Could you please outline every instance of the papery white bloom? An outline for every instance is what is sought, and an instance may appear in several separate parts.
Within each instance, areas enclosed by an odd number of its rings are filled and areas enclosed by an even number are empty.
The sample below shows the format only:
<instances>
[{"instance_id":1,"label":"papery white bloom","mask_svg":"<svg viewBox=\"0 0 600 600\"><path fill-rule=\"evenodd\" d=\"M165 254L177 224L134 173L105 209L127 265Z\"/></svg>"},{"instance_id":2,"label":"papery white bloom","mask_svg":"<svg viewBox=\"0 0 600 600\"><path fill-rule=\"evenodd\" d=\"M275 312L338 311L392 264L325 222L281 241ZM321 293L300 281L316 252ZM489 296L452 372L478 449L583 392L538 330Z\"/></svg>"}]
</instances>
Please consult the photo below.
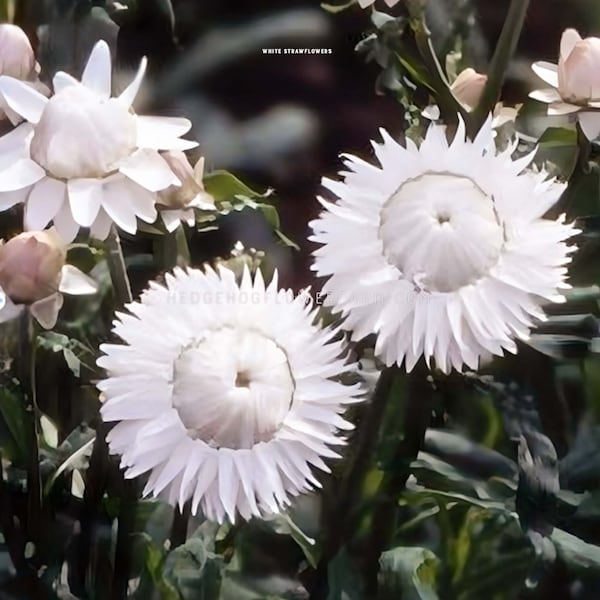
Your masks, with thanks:
<instances>
[{"instance_id":1,"label":"papery white bloom","mask_svg":"<svg viewBox=\"0 0 600 600\"><path fill-rule=\"evenodd\" d=\"M198 144L179 138L192 127L188 119L138 116L133 113L131 107L144 75L146 63L144 59L134 80L118 97L111 98L111 62L109 46L102 40L94 46L80 82L64 72L58 72L53 80L55 94L49 100L18 80L8 77L0 77L0 93L9 106L28 121L0 139L0 210L5 210L19 202L25 202L25 229L43 229L51 220L65 241L72 241L81 227L90 227L92 236L102 239L107 237L112 221L129 233L137 232L137 218L151 223L157 218L157 192L180 183L158 151L190 148Z\"/></svg>"},{"instance_id":2,"label":"papery white bloom","mask_svg":"<svg viewBox=\"0 0 600 600\"><path fill-rule=\"evenodd\" d=\"M358 0L358 2L361 8L366 8L374 4L375 0ZM385 4L390 8L394 6L400 2L400 0L384 0Z\"/></svg>"},{"instance_id":3,"label":"papery white bloom","mask_svg":"<svg viewBox=\"0 0 600 600\"><path fill-rule=\"evenodd\" d=\"M194 209L209 211L215 210L214 198L205 191L203 182L204 170L204 160L202 156L193 168L184 153L180 151L169 151L162 154L177 178L182 182L181 186L173 186L159 193L158 201L161 217L167 230L171 232L178 228L181 222L185 222L190 227L194 225L195 221Z\"/></svg>"},{"instance_id":4,"label":"papery white bloom","mask_svg":"<svg viewBox=\"0 0 600 600\"><path fill-rule=\"evenodd\" d=\"M335 204L319 199L327 211L311 224L314 234L310 239L324 246L315 251L314 270L321 276L331 276L324 286L325 303L343 313L344 327L351 330L356 341L371 333L378 334L375 352L388 365L405 362L410 372L421 355L445 372L467 365L476 369L482 356L516 351L514 337L527 338L535 319L543 319L542 302L563 300L558 289L570 287L564 282L570 249L564 242L576 232L573 226L541 218L556 203L565 186L540 173L522 172L532 159L532 155L513 161L510 156L514 148L497 155L490 118L473 141L465 140L465 127L461 119L453 142L448 144L443 126L431 125L419 149L409 138L404 148L382 130L383 144L373 144L381 168L346 154L344 182L323 179L323 185L340 198Z\"/></svg>"},{"instance_id":5,"label":"papery white bloom","mask_svg":"<svg viewBox=\"0 0 600 600\"><path fill-rule=\"evenodd\" d=\"M536 90L528 94L531 98L549 104L548 116L558 116L576 113L582 130L588 139L592 140L600 135L600 109L600 96L600 39L593 37L583 39L575 29L567 29L562 33L558 65L540 60L531 66L537 75L553 88Z\"/></svg>"},{"instance_id":6,"label":"papery white bloom","mask_svg":"<svg viewBox=\"0 0 600 600\"><path fill-rule=\"evenodd\" d=\"M52 228L44 231L21 233L0 246L0 323L16 318L27 306L39 323L46 329L54 328L63 300L63 293L78 295L91 294L97 292L97 283L74 266L65 263L67 249L59 235Z\"/></svg>"},{"instance_id":7,"label":"papery white bloom","mask_svg":"<svg viewBox=\"0 0 600 600\"><path fill-rule=\"evenodd\" d=\"M345 363L343 342L334 340L339 330L317 327L308 295L293 296L291 290L277 290L277 274L266 289L259 271L253 281L246 268L239 287L230 269L178 270L166 275L166 288L152 282L140 301L127 305L131 314L119 314L113 329L126 345L104 344L98 364L107 370L108 378L97 385L105 399L101 411L104 421L119 421L107 436L111 452L120 454L126 478L151 472L143 494L164 497L170 504L183 506L189 498L194 515L199 508L212 521L234 520L238 512L244 519L280 511L290 503L290 497L320 485L310 467L330 471L321 457L339 457L329 446L345 443L336 431L353 427L340 416L345 404L358 401L361 391L359 385L346 386L331 379L356 367Z\"/></svg>"}]
</instances>

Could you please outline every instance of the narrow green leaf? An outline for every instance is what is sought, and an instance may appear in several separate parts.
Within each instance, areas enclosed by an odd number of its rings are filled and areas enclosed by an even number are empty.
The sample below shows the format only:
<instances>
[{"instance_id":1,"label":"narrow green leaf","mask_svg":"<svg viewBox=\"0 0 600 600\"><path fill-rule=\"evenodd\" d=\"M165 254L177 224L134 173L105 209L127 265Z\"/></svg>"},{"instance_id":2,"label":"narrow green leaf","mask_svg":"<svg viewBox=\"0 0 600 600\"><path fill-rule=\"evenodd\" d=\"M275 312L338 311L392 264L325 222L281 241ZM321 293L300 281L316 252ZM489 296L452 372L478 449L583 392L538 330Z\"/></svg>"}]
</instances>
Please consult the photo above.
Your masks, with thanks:
<instances>
[{"instance_id":1,"label":"narrow green leaf","mask_svg":"<svg viewBox=\"0 0 600 600\"><path fill-rule=\"evenodd\" d=\"M380 570L379 577L380 587L379 600L396 599L400 597L404 600L437 600L436 583L439 561L435 554L426 548L416 547L397 547L382 554L380 558Z\"/></svg>"}]
</instances>

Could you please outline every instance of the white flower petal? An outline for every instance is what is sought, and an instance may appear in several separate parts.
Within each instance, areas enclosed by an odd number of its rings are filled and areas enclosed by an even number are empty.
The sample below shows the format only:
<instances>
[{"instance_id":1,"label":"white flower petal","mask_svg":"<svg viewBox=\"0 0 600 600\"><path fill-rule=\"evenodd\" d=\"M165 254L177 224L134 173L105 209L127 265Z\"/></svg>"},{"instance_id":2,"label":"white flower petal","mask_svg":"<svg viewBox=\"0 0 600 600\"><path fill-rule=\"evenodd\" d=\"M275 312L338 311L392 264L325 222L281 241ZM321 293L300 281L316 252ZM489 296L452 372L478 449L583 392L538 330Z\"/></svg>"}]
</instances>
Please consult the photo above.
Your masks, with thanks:
<instances>
[{"instance_id":1,"label":"white flower petal","mask_svg":"<svg viewBox=\"0 0 600 600\"><path fill-rule=\"evenodd\" d=\"M59 292L66 293L72 295L85 295L95 293L98 289L98 284L90 277L72 265L67 264L63 266L61 273L61 277L59 285Z\"/></svg>"},{"instance_id":2,"label":"white flower petal","mask_svg":"<svg viewBox=\"0 0 600 600\"><path fill-rule=\"evenodd\" d=\"M183 135L187 133L191 128L191 123L188 119L182 118L167 117L137 116L137 143L138 147L159 150L189 149L197 146L198 143L185 140L178 139Z\"/></svg>"},{"instance_id":3,"label":"white flower petal","mask_svg":"<svg viewBox=\"0 0 600 600\"><path fill-rule=\"evenodd\" d=\"M82 85L79 81L68 73L62 71L58 71L54 76L52 81L53 83L54 93L57 94L64 90L66 88L73 85Z\"/></svg>"},{"instance_id":4,"label":"white flower petal","mask_svg":"<svg viewBox=\"0 0 600 600\"><path fill-rule=\"evenodd\" d=\"M533 63L532 68L535 73L544 81L553 87L558 89L558 68L556 64L551 63L543 61L540 61Z\"/></svg>"},{"instance_id":5,"label":"white flower petal","mask_svg":"<svg viewBox=\"0 0 600 600\"><path fill-rule=\"evenodd\" d=\"M34 302L30 307L31 314L39 323L44 329L52 329L56 324L59 312L64 300L62 294L57 292L41 300Z\"/></svg>"},{"instance_id":6,"label":"white flower petal","mask_svg":"<svg viewBox=\"0 0 600 600\"><path fill-rule=\"evenodd\" d=\"M44 170L33 161L27 158L21 158L9 167L0 172L0 192L6 192L18 190L32 185L44 178L46 174Z\"/></svg>"},{"instance_id":7,"label":"white flower petal","mask_svg":"<svg viewBox=\"0 0 600 600\"><path fill-rule=\"evenodd\" d=\"M574 113L580 111L581 107L577 105L570 104L565 102L556 102L551 104L548 108L548 116L561 116Z\"/></svg>"},{"instance_id":8,"label":"white flower petal","mask_svg":"<svg viewBox=\"0 0 600 600\"><path fill-rule=\"evenodd\" d=\"M90 227L95 220L101 207L104 194L102 181L95 179L70 179L67 184L67 189L70 207L73 217L78 224L83 227Z\"/></svg>"},{"instance_id":9,"label":"white flower petal","mask_svg":"<svg viewBox=\"0 0 600 600\"><path fill-rule=\"evenodd\" d=\"M49 99L25 83L7 76L0 76L0 94L8 105L12 109L28 121L34 124L38 123Z\"/></svg>"},{"instance_id":10,"label":"white flower petal","mask_svg":"<svg viewBox=\"0 0 600 600\"><path fill-rule=\"evenodd\" d=\"M66 244L74 240L80 228L79 224L74 220L69 206L69 202L65 200L53 219L54 226L55 226L58 233Z\"/></svg>"},{"instance_id":11,"label":"white flower petal","mask_svg":"<svg viewBox=\"0 0 600 600\"><path fill-rule=\"evenodd\" d=\"M112 72L110 48L104 40L100 40L95 45L90 55L83 73L81 81L87 88L93 91L103 98L108 99L111 93L111 78Z\"/></svg>"},{"instance_id":12,"label":"white flower petal","mask_svg":"<svg viewBox=\"0 0 600 600\"><path fill-rule=\"evenodd\" d=\"M143 57L141 61L135 77L123 92L119 95L119 100L129 108L132 106L138 93L144 78L147 66L147 58Z\"/></svg>"},{"instance_id":13,"label":"white flower petal","mask_svg":"<svg viewBox=\"0 0 600 600\"><path fill-rule=\"evenodd\" d=\"M119 171L146 189L153 192L159 191L167 188L172 185L180 186L182 184L169 167L167 163L156 151L148 149L140 149L122 162L119 167Z\"/></svg>"},{"instance_id":14,"label":"white flower petal","mask_svg":"<svg viewBox=\"0 0 600 600\"><path fill-rule=\"evenodd\" d=\"M600 135L600 111L583 111L578 114L579 123L584 134L588 140L593 141Z\"/></svg>"},{"instance_id":15,"label":"white flower petal","mask_svg":"<svg viewBox=\"0 0 600 600\"><path fill-rule=\"evenodd\" d=\"M561 102L561 98L558 90L553 88L549 89L544 89L532 91L529 95L530 98L546 103L552 103Z\"/></svg>"},{"instance_id":16,"label":"white flower petal","mask_svg":"<svg viewBox=\"0 0 600 600\"><path fill-rule=\"evenodd\" d=\"M581 41L582 39L579 33L575 29L569 28L564 31L561 37L560 46L560 57L563 61L567 59L575 47L577 43Z\"/></svg>"},{"instance_id":17,"label":"white flower petal","mask_svg":"<svg viewBox=\"0 0 600 600\"><path fill-rule=\"evenodd\" d=\"M103 208L101 208L94 222L90 228L90 233L91 237L101 240L105 240L109 233L112 225L112 221L106 212Z\"/></svg>"},{"instance_id":18,"label":"white flower petal","mask_svg":"<svg viewBox=\"0 0 600 600\"><path fill-rule=\"evenodd\" d=\"M58 212L61 208L66 196L66 186L64 182L49 177L45 177L35 184L30 193L26 203L24 220L25 228L29 230L43 230Z\"/></svg>"}]
</instances>

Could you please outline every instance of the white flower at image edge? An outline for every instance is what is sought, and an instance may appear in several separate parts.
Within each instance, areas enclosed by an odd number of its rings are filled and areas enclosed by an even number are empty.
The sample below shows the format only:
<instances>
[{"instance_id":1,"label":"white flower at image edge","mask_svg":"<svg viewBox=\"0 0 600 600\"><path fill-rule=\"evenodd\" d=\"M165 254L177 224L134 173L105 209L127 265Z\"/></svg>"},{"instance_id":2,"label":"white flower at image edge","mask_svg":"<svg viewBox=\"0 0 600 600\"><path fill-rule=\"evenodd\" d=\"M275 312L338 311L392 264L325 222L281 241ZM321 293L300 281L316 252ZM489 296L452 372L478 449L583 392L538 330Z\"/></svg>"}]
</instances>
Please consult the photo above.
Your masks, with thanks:
<instances>
[{"instance_id":1,"label":"white flower at image edge","mask_svg":"<svg viewBox=\"0 0 600 600\"><path fill-rule=\"evenodd\" d=\"M562 33L558 65L543 61L535 62L531 67L537 75L552 87L548 89L535 90L529 94L531 98L549 104L547 115L552 116L560 116L576 113L582 131L589 140L593 140L600 135L600 38L591 37L583 39L575 29L567 29Z\"/></svg>"},{"instance_id":2,"label":"white flower at image edge","mask_svg":"<svg viewBox=\"0 0 600 600\"><path fill-rule=\"evenodd\" d=\"M311 467L329 471L322 457L334 458L340 456L329 447L345 443L336 430L353 428L342 416L345 404L361 400L360 385L344 385L332 379L356 367L346 362L339 330L318 327L307 295L293 296L290 290L277 290L277 274L266 289L260 271L252 278L246 268L239 287L232 271L221 267L218 272L207 269L176 270L166 276L166 288L153 282L138 302L127 305L130 314L119 314L113 329L125 344L104 344L98 364L107 370L107 378L98 384L103 402L101 413L104 422L118 421L107 437L111 452L120 455L126 478L151 472L143 495L161 496L171 504L182 506L190 499L193 515L199 510L213 521L235 520L237 512L245 519L279 512L299 493L320 486Z\"/></svg>"},{"instance_id":3,"label":"white flower at image edge","mask_svg":"<svg viewBox=\"0 0 600 600\"><path fill-rule=\"evenodd\" d=\"M89 227L94 238L105 239L113 222L128 233L136 233L137 218L149 223L155 221L157 192L180 183L160 154L159 150L185 150L198 144L179 138L192 127L188 119L140 116L133 114L131 107L143 79L146 63L144 59L134 80L118 97L111 98L111 60L109 47L103 40L95 44L80 81L63 72L58 72L53 79L54 95L48 99L21 81L7 76L0 77L0 94L11 109L26 119L24 123L0 139L0 210L5 210L20 202L25 203L25 229L42 229L51 221L66 242L72 241L81 227Z\"/></svg>"},{"instance_id":4,"label":"white flower at image edge","mask_svg":"<svg viewBox=\"0 0 600 600\"><path fill-rule=\"evenodd\" d=\"M541 218L556 202L566 186L549 179L545 173L522 172L532 160L532 155L512 161L512 149L496 154L490 118L473 141L465 140L465 128L462 120L452 143L447 143L445 126L431 125L419 149L409 138L403 147L382 130L383 144L372 144L382 168L346 154L344 181L323 180L323 185L340 199L334 203L319 199L326 210L311 224L314 234L310 239L322 245L315 253L313 268L319 276L329 277L322 290L326 304L341 312L354 341L376 332L375 353L388 365L405 362L409 372L421 356L443 371L461 370L464 364L476 370L482 357L516 351L515 338L526 339L536 319L544 320L543 303L563 300L559 290L570 287L565 281L571 249L565 241L577 232L570 224Z\"/></svg>"},{"instance_id":5,"label":"white flower at image edge","mask_svg":"<svg viewBox=\"0 0 600 600\"><path fill-rule=\"evenodd\" d=\"M358 3L361 8L366 8L374 4L376 0L358 0ZM384 0L385 4L390 8L391 8L397 4L401 0Z\"/></svg>"}]
</instances>

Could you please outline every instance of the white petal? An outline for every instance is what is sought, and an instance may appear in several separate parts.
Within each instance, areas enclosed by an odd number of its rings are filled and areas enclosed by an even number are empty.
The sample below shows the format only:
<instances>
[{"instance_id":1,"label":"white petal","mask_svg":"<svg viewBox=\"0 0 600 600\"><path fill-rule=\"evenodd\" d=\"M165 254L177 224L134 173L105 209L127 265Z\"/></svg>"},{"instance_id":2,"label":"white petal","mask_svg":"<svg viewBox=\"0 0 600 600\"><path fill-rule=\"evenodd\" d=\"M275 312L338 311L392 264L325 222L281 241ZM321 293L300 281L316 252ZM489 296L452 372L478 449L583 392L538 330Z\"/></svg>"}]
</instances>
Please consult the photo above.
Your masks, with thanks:
<instances>
[{"instance_id":1,"label":"white petal","mask_svg":"<svg viewBox=\"0 0 600 600\"><path fill-rule=\"evenodd\" d=\"M74 240L80 228L79 224L74 219L71 213L68 201L64 201L60 209L54 217L53 222L59 235L60 235L64 242L68 244Z\"/></svg>"},{"instance_id":2,"label":"white petal","mask_svg":"<svg viewBox=\"0 0 600 600\"><path fill-rule=\"evenodd\" d=\"M22 203L26 201L31 189L31 187L21 188L21 189L8 192L0 192L0 211L6 210L10 208L16 204Z\"/></svg>"},{"instance_id":3,"label":"white petal","mask_svg":"<svg viewBox=\"0 0 600 600\"><path fill-rule=\"evenodd\" d=\"M64 182L49 177L45 177L35 184L28 198L25 209L24 223L27 230L42 230L54 217L60 209L65 199L66 187Z\"/></svg>"},{"instance_id":4,"label":"white petal","mask_svg":"<svg viewBox=\"0 0 600 600\"><path fill-rule=\"evenodd\" d=\"M561 37L560 46L560 57L563 61L567 59L575 47L577 43L581 41L582 39L579 33L575 29L569 28L564 31Z\"/></svg>"},{"instance_id":5,"label":"white petal","mask_svg":"<svg viewBox=\"0 0 600 600\"><path fill-rule=\"evenodd\" d=\"M177 149L181 150L196 147L198 143L179 139L183 135L187 133L191 128L191 123L188 119L182 118L167 117L137 116L137 145L141 148L148 148L158 150L170 150Z\"/></svg>"},{"instance_id":6,"label":"white petal","mask_svg":"<svg viewBox=\"0 0 600 600\"><path fill-rule=\"evenodd\" d=\"M110 49L108 45L103 39L96 43L91 53L83 73L81 81L87 88L95 92L103 98L108 99L111 94L111 80L112 70Z\"/></svg>"},{"instance_id":7,"label":"white petal","mask_svg":"<svg viewBox=\"0 0 600 600\"><path fill-rule=\"evenodd\" d=\"M173 173L167 163L156 151L142 148L120 163L119 171L143 187L150 191L156 192L167 188L172 185L180 186L181 182Z\"/></svg>"},{"instance_id":8,"label":"white petal","mask_svg":"<svg viewBox=\"0 0 600 600\"><path fill-rule=\"evenodd\" d=\"M135 234L137 230L137 223L136 214L128 202L123 200L127 197L128 185L122 180L116 180L114 181L105 183L104 188L103 202L102 205L106 213L120 228L129 233Z\"/></svg>"},{"instance_id":9,"label":"white petal","mask_svg":"<svg viewBox=\"0 0 600 600\"><path fill-rule=\"evenodd\" d=\"M53 83L54 93L56 94L60 93L64 89L73 85L82 85L79 81L68 73L62 71L58 71L53 78Z\"/></svg>"},{"instance_id":10,"label":"white petal","mask_svg":"<svg viewBox=\"0 0 600 600\"><path fill-rule=\"evenodd\" d=\"M112 225L112 221L103 208L101 208L94 222L90 228L90 233L91 237L101 240L105 240L109 233Z\"/></svg>"},{"instance_id":11,"label":"white petal","mask_svg":"<svg viewBox=\"0 0 600 600\"><path fill-rule=\"evenodd\" d=\"M579 123L583 132L589 141L594 141L600 134L600 111L589 112L580 112L578 115Z\"/></svg>"},{"instance_id":12,"label":"white petal","mask_svg":"<svg viewBox=\"0 0 600 600\"><path fill-rule=\"evenodd\" d=\"M90 277L72 265L67 264L62 267L59 288L60 292L72 295L83 295L95 293L98 289L97 283Z\"/></svg>"},{"instance_id":13,"label":"white petal","mask_svg":"<svg viewBox=\"0 0 600 600\"><path fill-rule=\"evenodd\" d=\"M41 300L35 301L30 307L31 313L44 329L52 329L56 323L60 309L63 304L63 295L57 292Z\"/></svg>"},{"instance_id":14,"label":"white petal","mask_svg":"<svg viewBox=\"0 0 600 600\"><path fill-rule=\"evenodd\" d=\"M43 178L46 174L44 170L33 161L27 158L22 158L17 160L14 164L0 172L0 192L12 191L21 189L34 184Z\"/></svg>"},{"instance_id":15,"label":"white petal","mask_svg":"<svg viewBox=\"0 0 600 600\"><path fill-rule=\"evenodd\" d=\"M119 100L125 104L128 108L132 106L138 93L144 78L147 66L147 58L143 57L135 77L123 92L119 95Z\"/></svg>"},{"instance_id":16,"label":"white petal","mask_svg":"<svg viewBox=\"0 0 600 600\"><path fill-rule=\"evenodd\" d=\"M68 181L67 186L69 202L73 217L77 223L83 227L90 227L95 220L102 204L103 196L103 185L102 181L95 179L73 179Z\"/></svg>"},{"instance_id":17,"label":"white petal","mask_svg":"<svg viewBox=\"0 0 600 600\"><path fill-rule=\"evenodd\" d=\"M579 106L575 105L564 102L557 102L551 104L548 108L548 116L560 116L577 112L582 108Z\"/></svg>"},{"instance_id":18,"label":"white petal","mask_svg":"<svg viewBox=\"0 0 600 600\"><path fill-rule=\"evenodd\" d=\"M533 63L532 68L535 73L543 80L554 88L558 88L558 69L557 65L547 62L543 61L540 61Z\"/></svg>"},{"instance_id":19,"label":"white petal","mask_svg":"<svg viewBox=\"0 0 600 600\"><path fill-rule=\"evenodd\" d=\"M29 122L34 124L38 123L48 101L47 98L25 83L7 76L0 76L0 94L11 108Z\"/></svg>"},{"instance_id":20,"label":"white petal","mask_svg":"<svg viewBox=\"0 0 600 600\"><path fill-rule=\"evenodd\" d=\"M546 103L551 103L560 102L561 98L559 93L557 89L551 88L553 89L544 89L532 91L529 95L530 98Z\"/></svg>"}]
</instances>

